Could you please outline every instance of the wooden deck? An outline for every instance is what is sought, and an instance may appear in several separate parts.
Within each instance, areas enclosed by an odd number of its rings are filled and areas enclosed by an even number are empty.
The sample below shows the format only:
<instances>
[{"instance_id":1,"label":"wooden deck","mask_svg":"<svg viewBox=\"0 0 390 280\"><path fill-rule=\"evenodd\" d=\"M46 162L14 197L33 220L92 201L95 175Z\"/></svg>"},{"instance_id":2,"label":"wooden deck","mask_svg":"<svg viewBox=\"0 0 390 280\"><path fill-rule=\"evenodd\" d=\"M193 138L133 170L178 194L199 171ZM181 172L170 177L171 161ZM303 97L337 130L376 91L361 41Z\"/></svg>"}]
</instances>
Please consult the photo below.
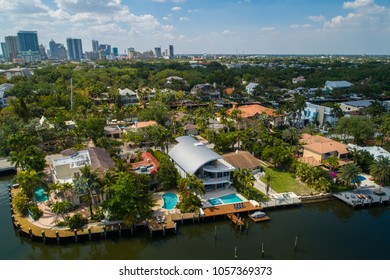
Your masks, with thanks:
<instances>
[{"instance_id":1,"label":"wooden deck","mask_svg":"<svg viewBox=\"0 0 390 280\"><path fill-rule=\"evenodd\" d=\"M175 229L176 231L176 222L170 219L168 215L166 215L165 218L164 222L159 222L157 219L157 217L153 217L148 219L148 227L151 232L157 231L161 231L165 232L165 230L170 229Z\"/></svg>"},{"instance_id":2,"label":"wooden deck","mask_svg":"<svg viewBox=\"0 0 390 280\"><path fill-rule=\"evenodd\" d=\"M205 208L203 208L205 218L206 217L210 217L223 215L235 213L242 213L260 210L262 208L259 206L255 206L249 202L245 202L242 204L246 207L238 209L237 209L233 206L236 204L218 205L214 206Z\"/></svg>"}]
</instances>

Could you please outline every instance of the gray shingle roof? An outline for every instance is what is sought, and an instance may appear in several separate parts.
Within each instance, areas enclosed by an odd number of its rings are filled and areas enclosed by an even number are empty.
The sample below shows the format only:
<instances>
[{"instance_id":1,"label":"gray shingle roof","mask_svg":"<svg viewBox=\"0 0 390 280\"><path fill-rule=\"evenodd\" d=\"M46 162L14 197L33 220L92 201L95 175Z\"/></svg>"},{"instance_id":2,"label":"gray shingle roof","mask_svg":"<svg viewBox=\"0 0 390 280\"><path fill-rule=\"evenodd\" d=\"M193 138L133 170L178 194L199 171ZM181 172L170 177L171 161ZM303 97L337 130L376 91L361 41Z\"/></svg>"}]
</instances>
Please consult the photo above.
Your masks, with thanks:
<instances>
[{"instance_id":1,"label":"gray shingle roof","mask_svg":"<svg viewBox=\"0 0 390 280\"><path fill-rule=\"evenodd\" d=\"M191 175L192 175L201 167L205 164L218 159L222 159L222 156L221 156L193 138L189 136L183 136L175 139L179 143L169 152L169 156L173 159L175 163L179 166L186 172Z\"/></svg>"},{"instance_id":2,"label":"gray shingle roof","mask_svg":"<svg viewBox=\"0 0 390 280\"><path fill-rule=\"evenodd\" d=\"M355 107L366 107L370 106L373 101L374 100L357 100L359 101L354 101L346 102L343 104Z\"/></svg>"}]
</instances>

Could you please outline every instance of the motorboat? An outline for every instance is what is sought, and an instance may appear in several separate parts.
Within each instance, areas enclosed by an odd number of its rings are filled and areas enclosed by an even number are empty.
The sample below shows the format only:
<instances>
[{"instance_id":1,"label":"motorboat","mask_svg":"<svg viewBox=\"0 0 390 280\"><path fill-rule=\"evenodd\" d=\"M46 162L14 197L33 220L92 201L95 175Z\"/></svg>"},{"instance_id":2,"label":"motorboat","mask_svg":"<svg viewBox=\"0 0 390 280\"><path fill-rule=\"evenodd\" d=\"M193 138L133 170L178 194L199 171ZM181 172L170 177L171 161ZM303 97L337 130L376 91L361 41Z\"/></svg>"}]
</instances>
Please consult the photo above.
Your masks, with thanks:
<instances>
[{"instance_id":1,"label":"motorboat","mask_svg":"<svg viewBox=\"0 0 390 280\"><path fill-rule=\"evenodd\" d=\"M263 212L261 211L257 211L251 214L252 219L253 218L261 218L266 216L267 215Z\"/></svg>"}]
</instances>

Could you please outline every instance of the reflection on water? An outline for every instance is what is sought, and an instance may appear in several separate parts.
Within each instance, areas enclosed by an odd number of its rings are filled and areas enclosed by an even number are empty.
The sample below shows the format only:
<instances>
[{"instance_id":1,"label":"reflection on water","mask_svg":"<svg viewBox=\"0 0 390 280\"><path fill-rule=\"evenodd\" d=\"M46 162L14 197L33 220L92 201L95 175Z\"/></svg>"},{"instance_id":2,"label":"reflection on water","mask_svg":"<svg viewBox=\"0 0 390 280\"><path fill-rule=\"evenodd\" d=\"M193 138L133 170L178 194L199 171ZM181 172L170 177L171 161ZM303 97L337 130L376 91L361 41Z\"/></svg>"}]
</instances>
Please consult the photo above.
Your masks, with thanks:
<instances>
[{"instance_id":1,"label":"reflection on water","mask_svg":"<svg viewBox=\"0 0 390 280\"><path fill-rule=\"evenodd\" d=\"M156 232L151 239L148 231L138 228L134 235L127 234L121 238L115 237L77 243L57 244L43 244L38 241L33 242L27 237L20 237L18 232L13 229L10 215L7 186L5 182L0 182L0 237L0 248L0 259L131 259L233 259L235 247L237 248L238 259L262 259L261 250L263 242L265 247L265 259L389 259L390 242L383 242L388 239L390 212L390 205L355 210L339 201L332 201L305 205L304 207L267 211L272 221L258 224L249 221L249 232L237 232L228 219L222 217L209 221L198 223L187 222L184 226L179 223L177 235L170 232L165 236ZM294 250L295 237L298 237L298 250ZM215 237L215 226L218 230Z\"/></svg>"}]
</instances>

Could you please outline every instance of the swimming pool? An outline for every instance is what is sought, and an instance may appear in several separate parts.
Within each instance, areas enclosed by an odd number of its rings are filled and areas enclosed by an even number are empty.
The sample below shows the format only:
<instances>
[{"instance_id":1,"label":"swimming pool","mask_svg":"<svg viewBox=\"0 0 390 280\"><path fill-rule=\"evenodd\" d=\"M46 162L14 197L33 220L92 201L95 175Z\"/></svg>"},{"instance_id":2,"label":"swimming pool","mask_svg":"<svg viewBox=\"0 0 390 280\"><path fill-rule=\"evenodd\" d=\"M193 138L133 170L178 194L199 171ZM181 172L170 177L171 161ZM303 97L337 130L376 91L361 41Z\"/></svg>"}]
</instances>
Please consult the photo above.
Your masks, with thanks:
<instances>
[{"instance_id":1,"label":"swimming pool","mask_svg":"<svg viewBox=\"0 0 390 280\"><path fill-rule=\"evenodd\" d=\"M231 194L227 195L216 198L209 199L208 202L213 205L229 204L232 203L242 202L242 199L237 196L236 194Z\"/></svg>"},{"instance_id":2,"label":"swimming pool","mask_svg":"<svg viewBox=\"0 0 390 280\"><path fill-rule=\"evenodd\" d=\"M358 175L357 178L359 181L360 182L364 181L365 180L367 179L363 176L362 175ZM352 179L353 183L355 183L355 181L356 180Z\"/></svg>"},{"instance_id":3,"label":"swimming pool","mask_svg":"<svg viewBox=\"0 0 390 280\"><path fill-rule=\"evenodd\" d=\"M43 187L41 186L38 187L34 189L34 194L37 202L44 202L49 199L48 198L47 195L46 195Z\"/></svg>"},{"instance_id":4,"label":"swimming pool","mask_svg":"<svg viewBox=\"0 0 390 280\"><path fill-rule=\"evenodd\" d=\"M177 195L175 193L167 192L162 195L164 202L163 208L169 210L173 209L176 206L178 199Z\"/></svg>"}]
</instances>

